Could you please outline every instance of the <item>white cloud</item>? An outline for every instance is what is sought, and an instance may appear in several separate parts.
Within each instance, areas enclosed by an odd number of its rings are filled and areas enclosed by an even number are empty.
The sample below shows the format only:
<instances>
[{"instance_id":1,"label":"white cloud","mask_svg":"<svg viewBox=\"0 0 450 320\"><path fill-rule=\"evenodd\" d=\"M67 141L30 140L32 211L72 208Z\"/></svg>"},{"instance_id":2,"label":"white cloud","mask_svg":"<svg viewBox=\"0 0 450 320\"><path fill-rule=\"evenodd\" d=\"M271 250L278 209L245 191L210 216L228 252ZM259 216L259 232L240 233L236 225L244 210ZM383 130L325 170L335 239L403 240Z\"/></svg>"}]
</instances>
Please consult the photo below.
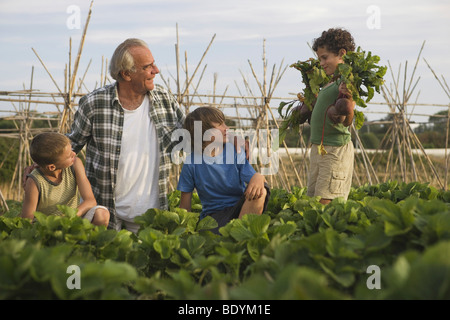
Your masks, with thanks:
<instances>
[{"instance_id":1,"label":"white cloud","mask_svg":"<svg viewBox=\"0 0 450 320\"><path fill-rule=\"evenodd\" d=\"M0 11L2 14L9 15L13 14L24 15L32 14L36 15L46 13L55 13L63 11L64 12L67 5L65 1L43 0L38 1L20 0L5 0L0 3Z\"/></svg>"},{"instance_id":2,"label":"white cloud","mask_svg":"<svg viewBox=\"0 0 450 320\"><path fill-rule=\"evenodd\" d=\"M135 37L144 39L148 43L156 44L170 40L170 43L172 43L175 36L175 27L149 27L145 28L140 28L129 30L115 30L113 31L109 29L96 29L92 31L89 31L86 41L92 43L96 43L116 45L124 40L128 38Z\"/></svg>"}]
</instances>

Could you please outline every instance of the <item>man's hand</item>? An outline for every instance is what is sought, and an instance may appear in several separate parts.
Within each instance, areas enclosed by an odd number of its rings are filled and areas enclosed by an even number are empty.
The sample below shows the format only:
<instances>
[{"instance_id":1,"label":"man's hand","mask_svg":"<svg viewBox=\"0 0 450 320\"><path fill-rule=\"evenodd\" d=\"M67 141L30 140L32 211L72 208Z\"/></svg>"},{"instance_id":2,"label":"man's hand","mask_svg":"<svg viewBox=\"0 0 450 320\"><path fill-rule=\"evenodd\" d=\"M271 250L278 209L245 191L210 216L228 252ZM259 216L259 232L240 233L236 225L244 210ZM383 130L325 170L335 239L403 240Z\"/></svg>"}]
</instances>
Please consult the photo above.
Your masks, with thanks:
<instances>
[{"instance_id":1,"label":"man's hand","mask_svg":"<svg viewBox=\"0 0 450 320\"><path fill-rule=\"evenodd\" d=\"M35 163L32 164L32 165L25 168L23 173L22 182L22 187L25 189L27 178L28 180L28 174L30 174L34 169L40 167Z\"/></svg>"}]
</instances>

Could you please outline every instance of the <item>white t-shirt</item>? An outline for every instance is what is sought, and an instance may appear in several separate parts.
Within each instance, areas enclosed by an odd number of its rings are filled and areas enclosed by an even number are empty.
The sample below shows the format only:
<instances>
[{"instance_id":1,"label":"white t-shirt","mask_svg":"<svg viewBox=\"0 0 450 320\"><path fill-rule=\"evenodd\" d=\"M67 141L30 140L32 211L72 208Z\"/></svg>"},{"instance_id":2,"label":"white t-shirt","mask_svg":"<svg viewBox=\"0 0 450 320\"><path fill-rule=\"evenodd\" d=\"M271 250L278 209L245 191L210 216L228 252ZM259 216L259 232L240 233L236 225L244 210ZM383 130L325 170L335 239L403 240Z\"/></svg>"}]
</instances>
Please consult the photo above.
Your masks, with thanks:
<instances>
[{"instance_id":1,"label":"white t-shirt","mask_svg":"<svg viewBox=\"0 0 450 320\"><path fill-rule=\"evenodd\" d=\"M115 192L116 214L121 220L132 221L137 216L141 215L151 208L159 208L159 188L158 184L159 170L159 151L158 140L155 126L149 115L150 103L148 96L145 96L143 103L136 109L131 111L124 109L124 121L116 185Z\"/></svg>"}]
</instances>

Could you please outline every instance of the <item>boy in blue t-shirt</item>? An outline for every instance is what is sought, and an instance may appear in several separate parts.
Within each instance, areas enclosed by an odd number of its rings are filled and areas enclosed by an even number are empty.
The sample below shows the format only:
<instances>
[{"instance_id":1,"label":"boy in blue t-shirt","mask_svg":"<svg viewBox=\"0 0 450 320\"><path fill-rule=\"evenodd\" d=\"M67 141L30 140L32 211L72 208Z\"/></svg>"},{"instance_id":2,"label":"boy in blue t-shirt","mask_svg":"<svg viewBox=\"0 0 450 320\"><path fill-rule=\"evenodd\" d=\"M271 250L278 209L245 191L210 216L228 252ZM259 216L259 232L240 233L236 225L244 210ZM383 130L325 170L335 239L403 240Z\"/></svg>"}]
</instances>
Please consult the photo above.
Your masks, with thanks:
<instances>
[{"instance_id":1,"label":"boy in blue t-shirt","mask_svg":"<svg viewBox=\"0 0 450 320\"><path fill-rule=\"evenodd\" d=\"M218 233L219 228L227 224L230 220L240 218L247 213L260 214L266 209L271 190L266 183L263 175L256 173L246 158L244 151L236 152L234 145L227 142L226 132L228 128L225 123L225 116L219 109L211 107L199 107L187 115L184 127L190 133L192 144L195 148L194 140L195 136L194 127L199 128L201 123L201 143L201 147L187 156L180 175L177 189L181 191L180 208L191 211L192 192L196 189L202 205L201 219L208 215L212 217L218 222L218 227L212 231ZM212 135L211 140L204 142L202 138L208 135Z\"/></svg>"}]
</instances>

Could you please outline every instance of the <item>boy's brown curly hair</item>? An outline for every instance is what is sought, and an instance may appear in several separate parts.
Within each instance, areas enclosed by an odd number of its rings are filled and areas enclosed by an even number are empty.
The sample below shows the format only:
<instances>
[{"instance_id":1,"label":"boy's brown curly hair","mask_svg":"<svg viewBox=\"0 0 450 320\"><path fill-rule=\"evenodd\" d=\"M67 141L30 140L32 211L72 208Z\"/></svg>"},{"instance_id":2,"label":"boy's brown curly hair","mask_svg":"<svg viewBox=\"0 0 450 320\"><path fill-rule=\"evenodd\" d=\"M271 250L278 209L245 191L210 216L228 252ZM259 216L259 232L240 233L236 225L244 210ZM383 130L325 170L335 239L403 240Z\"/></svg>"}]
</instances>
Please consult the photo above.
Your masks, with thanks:
<instances>
[{"instance_id":1,"label":"boy's brown curly hair","mask_svg":"<svg viewBox=\"0 0 450 320\"><path fill-rule=\"evenodd\" d=\"M315 39L314 40L312 48L316 53L319 47L325 47L328 51L332 52L338 56L340 49L344 49L348 52L351 51L355 51L355 43L353 37L350 32L344 29L340 28L331 28L326 31L323 31L320 37Z\"/></svg>"}]
</instances>

